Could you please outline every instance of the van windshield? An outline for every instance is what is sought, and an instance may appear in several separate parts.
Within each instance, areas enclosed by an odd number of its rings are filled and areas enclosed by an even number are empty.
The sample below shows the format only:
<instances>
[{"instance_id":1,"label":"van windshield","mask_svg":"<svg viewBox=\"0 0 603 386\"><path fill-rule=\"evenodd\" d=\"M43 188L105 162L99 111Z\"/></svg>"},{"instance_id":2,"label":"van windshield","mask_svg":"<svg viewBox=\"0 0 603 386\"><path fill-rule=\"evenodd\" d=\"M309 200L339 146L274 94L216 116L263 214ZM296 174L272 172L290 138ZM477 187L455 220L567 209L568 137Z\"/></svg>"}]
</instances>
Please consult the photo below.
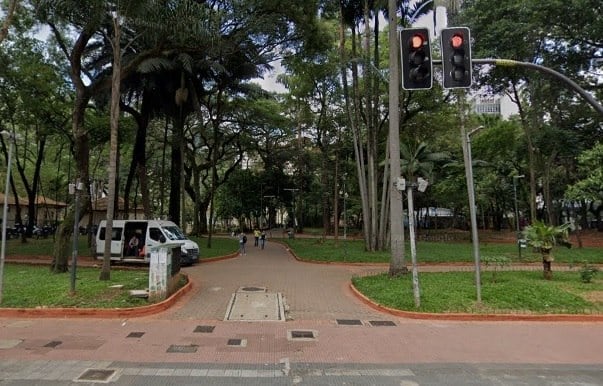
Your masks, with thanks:
<instances>
[{"instance_id":1,"label":"van windshield","mask_svg":"<svg viewBox=\"0 0 603 386\"><path fill-rule=\"evenodd\" d=\"M165 226L167 227L163 227L163 229L166 235L169 240L186 240L186 236L183 233L181 229L176 226Z\"/></svg>"}]
</instances>

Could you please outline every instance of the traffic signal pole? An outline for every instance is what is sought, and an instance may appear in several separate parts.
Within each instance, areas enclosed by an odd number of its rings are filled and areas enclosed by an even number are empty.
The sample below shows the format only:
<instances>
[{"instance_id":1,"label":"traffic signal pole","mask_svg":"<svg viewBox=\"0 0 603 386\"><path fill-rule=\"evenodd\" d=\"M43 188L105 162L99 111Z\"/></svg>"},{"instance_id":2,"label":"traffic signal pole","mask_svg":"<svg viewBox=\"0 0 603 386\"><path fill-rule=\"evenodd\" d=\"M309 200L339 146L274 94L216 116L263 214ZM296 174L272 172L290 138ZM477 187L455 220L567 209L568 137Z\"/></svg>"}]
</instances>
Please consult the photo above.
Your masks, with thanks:
<instances>
[{"instance_id":1,"label":"traffic signal pole","mask_svg":"<svg viewBox=\"0 0 603 386\"><path fill-rule=\"evenodd\" d=\"M603 116L603 106L589 93L574 81L562 74L550 68L543 66L537 64L506 59L497 59L488 58L484 59L472 59L472 64L486 64L504 67L520 67L535 70L553 77L554 78L563 82L585 99L599 114ZM441 65L443 61L439 60L433 60L433 65Z\"/></svg>"}]
</instances>

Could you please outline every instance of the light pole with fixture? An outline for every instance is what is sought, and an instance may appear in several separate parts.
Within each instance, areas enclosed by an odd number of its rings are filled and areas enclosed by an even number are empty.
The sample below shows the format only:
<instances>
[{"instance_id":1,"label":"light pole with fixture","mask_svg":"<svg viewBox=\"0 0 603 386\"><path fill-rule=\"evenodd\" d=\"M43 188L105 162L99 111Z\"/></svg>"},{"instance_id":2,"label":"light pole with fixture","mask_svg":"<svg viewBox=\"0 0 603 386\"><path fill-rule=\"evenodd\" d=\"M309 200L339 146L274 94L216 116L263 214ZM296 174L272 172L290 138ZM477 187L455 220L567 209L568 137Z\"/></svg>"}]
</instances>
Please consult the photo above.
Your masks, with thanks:
<instances>
[{"instance_id":1,"label":"light pole with fixture","mask_svg":"<svg viewBox=\"0 0 603 386\"><path fill-rule=\"evenodd\" d=\"M261 212L262 210L262 216L263 216L267 217L268 229L271 229L270 212L270 205L273 198L274 200L275 196L273 195L263 195L262 198L267 198L269 199L268 204L268 208L267 212L268 214L269 215L265 216L265 210L263 202L263 199L262 202L262 207ZM262 226L262 224L259 225Z\"/></svg>"},{"instance_id":2,"label":"light pole with fixture","mask_svg":"<svg viewBox=\"0 0 603 386\"><path fill-rule=\"evenodd\" d=\"M340 196L343 198L343 211L344 231L343 235L344 243L344 263L347 259L347 211L346 202L348 195L346 188L345 180L344 179L343 185L343 189L339 191ZM336 227L339 227L339 224L335 224Z\"/></svg>"},{"instance_id":3,"label":"light pole with fixture","mask_svg":"<svg viewBox=\"0 0 603 386\"><path fill-rule=\"evenodd\" d=\"M292 207L294 227L294 234L296 230L297 231L298 226L296 212L296 206L295 208L296 202L295 198L296 192L300 190L297 188L285 188L282 190L289 191L292 193Z\"/></svg>"},{"instance_id":4,"label":"light pole with fixture","mask_svg":"<svg viewBox=\"0 0 603 386\"><path fill-rule=\"evenodd\" d=\"M522 258L522 250L521 252L522 246L520 240L520 226L518 206L517 193L517 180L526 176L524 175L520 175L516 176L513 176L514 203L515 214L516 224L516 240L518 247L518 252L520 261Z\"/></svg>"},{"instance_id":5,"label":"light pole with fixture","mask_svg":"<svg viewBox=\"0 0 603 386\"><path fill-rule=\"evenodd\" d=\"M8 211L8 200L10 181L10 176L12 161L12 156L16 134L3 130L0 135L5 136L9 142L9 146L7 163L6 180L4 200L2 224L2 244L0 254L0 305L2 301L3 287L3 279L4 267L6 244L6 235Z\"/></svg>"},{"instance_id":6,"label":"light pole with fixture","mask_svg":"<svg viewBox=\"0 0 603 386\"><path fill-rule=\"evenodd\" d=\"M471 136L484 128L484 126L480 126L466 133L463 126L462 130L463 138L463 148L465 159L465 164L467 185L469 202L469 206L471 225L471 229L474 261L475 265L475 270L476 292L477 303L481 303L481 277L480 256L478 234L476 212L475 196L473 174L471 148Z\"/></svg>"}]
</instances>

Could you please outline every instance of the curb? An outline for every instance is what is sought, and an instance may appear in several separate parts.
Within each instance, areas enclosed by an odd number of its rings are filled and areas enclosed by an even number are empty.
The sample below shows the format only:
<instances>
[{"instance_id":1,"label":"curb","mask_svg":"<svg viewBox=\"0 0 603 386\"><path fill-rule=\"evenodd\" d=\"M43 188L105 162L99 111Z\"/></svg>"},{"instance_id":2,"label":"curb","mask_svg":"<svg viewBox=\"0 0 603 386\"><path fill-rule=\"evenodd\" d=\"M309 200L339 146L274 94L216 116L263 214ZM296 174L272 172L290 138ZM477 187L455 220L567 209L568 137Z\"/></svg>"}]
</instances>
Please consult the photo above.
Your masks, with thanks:
<instances>
[{"instance_id":1,"label":"curb","mask_svg":"<svg viewBox=\"0 0 603 386\"><path fill-rule=\"evenodd\" d=\"M410 319L431 320L466 321L490 321L494 322L503 321L515 321L522 322L526 321L543 322L603 322L603 315L585 315L563 314L540 314L536 315L532 314L480 314L458 313L429 313L410 311L405 311L392 308L376 303L357 290L351 282L349 286L353 294L365 304L376 310L396 316Z\"/></svg>"},{"instance_id":2,"label":"curb","mask_svg":"<svg viewBox=\"0 0 603 386\"><path fill-rule=\"evenodd\" d=\"M161 302L145 306L125 308L109 308L105 309L101 308L0 308L0 317L10 317L45 318L108 318L139 317L153 315L165 311L175 304L178 300L194 287L187 275L188 283L181 288L169 297Z\"/></svg>"}]
</instances>

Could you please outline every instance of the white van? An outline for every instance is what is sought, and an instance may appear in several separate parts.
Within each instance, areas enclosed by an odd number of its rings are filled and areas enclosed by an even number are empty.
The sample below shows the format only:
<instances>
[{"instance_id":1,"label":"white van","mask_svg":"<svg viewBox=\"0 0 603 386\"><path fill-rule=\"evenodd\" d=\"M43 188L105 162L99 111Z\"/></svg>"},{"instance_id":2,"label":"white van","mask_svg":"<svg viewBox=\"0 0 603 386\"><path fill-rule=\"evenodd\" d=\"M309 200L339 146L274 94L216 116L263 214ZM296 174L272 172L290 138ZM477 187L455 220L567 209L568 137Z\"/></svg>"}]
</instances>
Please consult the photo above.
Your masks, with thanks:
<instances>
[{"instance_id":1,"label":"white van","mask_svg":"<svg viewBox=\"0 0 603 386\"><path fill-rule=\"evenodd\" d=\"M130 262L150 262L150 248L168 241L182 242L180 256L182 265L190 265L198 261L199 257L199 248L198 244L188 239L180 228L174 223L170 221L158 220L113 220L113 224L111 242L111 260ZM104 255L105 241L106 221L104 220L99 224L96 236L96 258L102 260ZM131 238L136 235L139 240L138 248L132 248L128 245Z\"/></svg>"}]
</instances>

